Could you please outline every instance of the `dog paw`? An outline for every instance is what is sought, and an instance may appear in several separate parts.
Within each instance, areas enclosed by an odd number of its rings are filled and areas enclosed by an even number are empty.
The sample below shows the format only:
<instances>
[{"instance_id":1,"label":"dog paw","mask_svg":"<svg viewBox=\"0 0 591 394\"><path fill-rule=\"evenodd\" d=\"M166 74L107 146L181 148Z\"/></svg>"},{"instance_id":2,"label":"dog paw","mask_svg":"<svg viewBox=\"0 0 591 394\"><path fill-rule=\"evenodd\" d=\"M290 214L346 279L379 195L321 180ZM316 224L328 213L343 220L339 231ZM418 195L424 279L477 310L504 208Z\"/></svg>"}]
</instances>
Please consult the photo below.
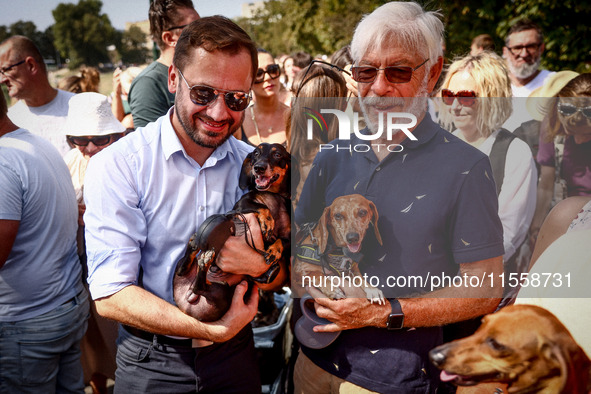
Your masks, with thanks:
<instances>
[{"instance_id":1,"label":"dog paw","mask_svg":"<svg viewBox=\"0 0 591 394\"><path fill-rule=\"evenodd\" d=\"M365 290L367 297L371 304L376 303L380 305L384 305L386 302L386 300L381 290L374 288L366 288L363 290Z\"/></svg>"}]
</instances>

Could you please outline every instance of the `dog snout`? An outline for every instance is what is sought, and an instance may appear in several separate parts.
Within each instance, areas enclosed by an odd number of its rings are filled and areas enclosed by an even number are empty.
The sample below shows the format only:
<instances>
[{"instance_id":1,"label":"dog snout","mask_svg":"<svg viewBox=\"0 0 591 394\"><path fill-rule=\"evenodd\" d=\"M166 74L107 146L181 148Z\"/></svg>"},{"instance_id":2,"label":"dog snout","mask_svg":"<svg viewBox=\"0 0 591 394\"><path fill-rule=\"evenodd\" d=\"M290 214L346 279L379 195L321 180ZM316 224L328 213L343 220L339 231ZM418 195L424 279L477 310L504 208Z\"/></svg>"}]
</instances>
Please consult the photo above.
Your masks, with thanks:
<instances>
[{"instance_id":1,"label":"dog snout","mask_svg":"<svg viewBox=\"0 0 591 394\"><path fill-rule=\"evenodd\" d=\"M260 164L256 164L253 166L255 174L262 174L266 172L267 167L266 163L262 163Z\"/></svg>"},{"instance_id":2,"label":"dog snout","mask_svg":"<svg viewBox=\"0 0 591 394\"><path fill-rule=\"evenodd\" d=\"M444 345L438 347L433 349L429 352L429 356L431 361L435 366L440 367L445 363L447 356L447 347Z\"/></svg>"},{"instance_id":3,"label":"dog snout","mask_svg":"<svg viewBox=\"0 0 591 394\"><path fill-rule=\"evenodd\" d=\"M359 243L360 237L359 233L355 232L348 232L346 236L347 243L352 244L354 244Z\"/></svg>"}]
</instances>

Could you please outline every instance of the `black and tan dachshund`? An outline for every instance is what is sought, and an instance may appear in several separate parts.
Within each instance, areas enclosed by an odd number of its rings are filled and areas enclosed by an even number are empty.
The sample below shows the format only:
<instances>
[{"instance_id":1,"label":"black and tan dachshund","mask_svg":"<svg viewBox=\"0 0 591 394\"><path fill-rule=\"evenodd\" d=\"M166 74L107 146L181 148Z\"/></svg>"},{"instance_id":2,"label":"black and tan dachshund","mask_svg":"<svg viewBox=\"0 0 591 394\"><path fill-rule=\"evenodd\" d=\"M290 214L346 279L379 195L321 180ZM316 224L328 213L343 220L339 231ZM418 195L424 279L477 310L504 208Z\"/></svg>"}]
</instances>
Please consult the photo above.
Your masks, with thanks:
<instances>
[{"instance_id":1,"label":"black and tan dachshund","mask_svg":"<svg viewBox=\"0 0 591 394\"><path fill-rule=\"evenodd\" d=\"M186 313L203 321L218 320L229 308L235 285L244 279L243 275L225 273L216 266L215 261L218 253L229 236L244 234L248 243L263 256L270 268L263 277L247 279L265 284L272 282L282 267L286 267L289 260L291 229L291 204L289 191L291 184L291 157L283 145L263 143L258 146L244 160L239 182L241 188L248 191L227 214L214 215L208 218L191 238L184 255L177 264L174 279L174 299L178 307ZM264 249L260 250L255 247L242 218L246 213L254 213L259 223L264 243Z\"/></svg>"}]
</instances>

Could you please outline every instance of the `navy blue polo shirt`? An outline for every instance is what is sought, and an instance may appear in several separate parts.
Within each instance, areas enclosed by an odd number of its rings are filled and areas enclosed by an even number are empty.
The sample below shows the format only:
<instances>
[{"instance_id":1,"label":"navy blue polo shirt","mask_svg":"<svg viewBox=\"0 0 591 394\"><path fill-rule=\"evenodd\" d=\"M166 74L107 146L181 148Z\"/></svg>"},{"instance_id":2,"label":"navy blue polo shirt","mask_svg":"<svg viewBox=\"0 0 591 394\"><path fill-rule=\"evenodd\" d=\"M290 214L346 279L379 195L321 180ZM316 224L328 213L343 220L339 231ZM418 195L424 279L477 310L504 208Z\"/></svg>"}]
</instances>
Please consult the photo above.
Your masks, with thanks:
<instances>
[{"instance_id":1,"label":"navy blue polo shirt","mask_svg":"<svg viewBox=\"0 0 591 394\"><path fill-rule=\"evenodd\" d=\"M418 141L406 139L401 152L392 152L380 162L372 151L360 152L372 141L364 141L353 135L350 140L333 141L334 149L324 150L317 155L301 194L295 215L297 224L317 221L323 210L337 197L350 194L360 194L373 201L379 214L378 227L384 245L379 245L374 238L363 246L363 260L360 265L361 272L380 278L380 288L387 297L402 297L430 290L430 277L457 274L460 263L470 263L503 255L503 234L498 212L497 194L488 157L435 124L428 114L413 132ZM386 392L424 393L436 389L439 375L428 359L428 351L442 342L440 327L393 331L371 328L344 331L334 343L325 349L315 350L303 347L304 353L321 368L341 378L373 391ZM389 276L406 281L405 286L396 286L386 281ZM419 287L420 281L412 282L410 277L423 277L426 287Z\"/></svg>"}]
</instances>

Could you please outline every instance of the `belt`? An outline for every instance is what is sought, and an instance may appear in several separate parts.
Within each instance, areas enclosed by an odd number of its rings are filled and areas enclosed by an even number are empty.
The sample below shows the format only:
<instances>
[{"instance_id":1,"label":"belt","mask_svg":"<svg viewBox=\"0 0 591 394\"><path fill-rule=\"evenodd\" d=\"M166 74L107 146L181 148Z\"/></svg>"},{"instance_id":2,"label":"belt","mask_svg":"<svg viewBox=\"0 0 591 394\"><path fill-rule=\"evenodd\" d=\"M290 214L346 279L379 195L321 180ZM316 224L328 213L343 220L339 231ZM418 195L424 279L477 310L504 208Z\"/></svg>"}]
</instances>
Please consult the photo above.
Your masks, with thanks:
<instances>
[{"instance_id":1,"label":"belt","mask_svg":"<svg viewBox=\"0 0 591 394\"><path fill-rule=\"evenodd\" d=\"M212 344L212 342L208 341L192 339L178 339L169 337L165 335L155 334L136 328L126 325L121 326L130 334L141 339L152 342L156 341L158 344L181 347L192 348L203 347Z\"/></svg>"}]
</instances>

